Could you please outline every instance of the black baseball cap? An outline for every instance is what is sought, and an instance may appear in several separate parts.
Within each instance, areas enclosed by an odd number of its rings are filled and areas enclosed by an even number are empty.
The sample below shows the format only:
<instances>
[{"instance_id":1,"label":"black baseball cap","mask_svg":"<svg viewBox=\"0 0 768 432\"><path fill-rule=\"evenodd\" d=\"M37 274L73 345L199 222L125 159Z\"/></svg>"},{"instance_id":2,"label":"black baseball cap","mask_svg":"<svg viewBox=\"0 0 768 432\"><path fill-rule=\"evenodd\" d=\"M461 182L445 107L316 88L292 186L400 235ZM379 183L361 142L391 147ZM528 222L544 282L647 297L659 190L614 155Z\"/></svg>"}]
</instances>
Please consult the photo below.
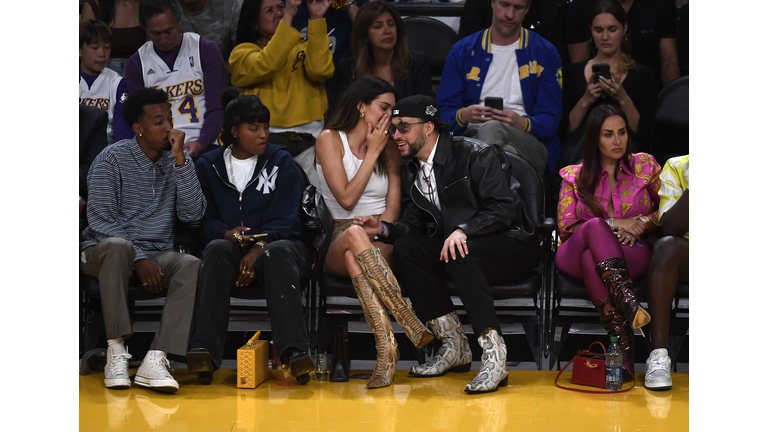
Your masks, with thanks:
<instances>
[{"instance_id":1,"label":"black baseball cap","mask_svg":"<svg viewBox=\"0 0 768 432\"><path fill-rule=\"evenodd\" d=\"M423 95L414 95L402 99L396 103L392 110L392 118L399 117L411 117L433 122L438 128L444 128L450 125L441 121L439 115L439 108L435 99L431 97Z\"/></svg>"}]
</instances>

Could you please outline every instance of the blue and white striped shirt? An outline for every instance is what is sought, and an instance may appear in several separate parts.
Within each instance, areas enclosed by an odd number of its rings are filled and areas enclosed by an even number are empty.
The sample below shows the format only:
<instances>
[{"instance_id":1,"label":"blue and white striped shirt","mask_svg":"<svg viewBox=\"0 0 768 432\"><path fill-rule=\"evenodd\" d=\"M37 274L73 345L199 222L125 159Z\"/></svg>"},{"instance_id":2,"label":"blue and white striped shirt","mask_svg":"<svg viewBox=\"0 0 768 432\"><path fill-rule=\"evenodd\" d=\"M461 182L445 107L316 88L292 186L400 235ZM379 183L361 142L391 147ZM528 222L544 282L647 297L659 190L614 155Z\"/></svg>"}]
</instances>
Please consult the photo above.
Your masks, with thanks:
<instances>
[{"instance_id":1,"label":"blue and white striped shirt","mask_svg":"<svg viewBox=\"0 0 768 432\"><path fill-rule=\"evenodd\" d=\"M202 191L190 156L185 152L186 163L179 167L175 166L175 159L170 151L164 152L156 164L148 158L135 138L128 140L123 140L107 147L93 161L87 176L88 200L86 209L89 225L82 233L86 239L81 245L81 250L107 238L118 237L131 241L136 251L135 261L148 258L143 251L159 251L173 249L175 229L175 213L182 222L201 220L206 208L206 201Z\"/></svg>"}]
</instances>

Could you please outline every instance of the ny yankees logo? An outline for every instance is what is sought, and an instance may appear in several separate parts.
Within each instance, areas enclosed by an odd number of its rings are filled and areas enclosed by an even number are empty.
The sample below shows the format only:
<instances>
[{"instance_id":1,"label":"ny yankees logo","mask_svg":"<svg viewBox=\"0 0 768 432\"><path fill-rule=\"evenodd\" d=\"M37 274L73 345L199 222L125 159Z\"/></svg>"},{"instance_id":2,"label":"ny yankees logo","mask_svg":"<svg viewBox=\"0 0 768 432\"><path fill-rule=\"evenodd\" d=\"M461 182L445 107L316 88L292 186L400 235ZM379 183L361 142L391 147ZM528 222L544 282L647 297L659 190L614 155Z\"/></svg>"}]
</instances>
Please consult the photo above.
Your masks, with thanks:
<instances>
[{"instance_id":1,"label":"ny yankees logo","mask_svg":"<svg viewBox=\"0 0 768 432\"><path fill-rule=\"evenodd\" d=\"M257 191L261 191L265 194L269 194L271 190L275 190L275 183L277 178L278 168L277 166L273 167L273 168L271 173L267 174L266 170L262 170L259 178L259 182L256 188Z\"/></svg>"}]
</instances>

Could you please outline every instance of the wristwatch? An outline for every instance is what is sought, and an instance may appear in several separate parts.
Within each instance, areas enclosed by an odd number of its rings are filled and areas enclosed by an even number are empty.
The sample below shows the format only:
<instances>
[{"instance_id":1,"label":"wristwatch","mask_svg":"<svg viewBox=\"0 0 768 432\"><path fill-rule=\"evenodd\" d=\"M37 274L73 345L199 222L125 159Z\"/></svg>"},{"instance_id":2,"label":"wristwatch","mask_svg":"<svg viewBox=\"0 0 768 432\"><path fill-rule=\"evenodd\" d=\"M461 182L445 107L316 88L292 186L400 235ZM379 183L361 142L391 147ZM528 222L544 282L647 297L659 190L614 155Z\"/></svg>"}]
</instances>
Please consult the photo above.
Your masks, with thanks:
<instances>
[{"instance_id":1,"label":"wristwatch","mask_svg":"<svg viewBox=\"0 0 768 432\"><path fill-rule=\"evenodd\" d=\"M646 216L642 216L638 219L645 223L645 229L647 230L651 228L653 224L652 223L650 219Z\"/></svg>"}]
</instances>

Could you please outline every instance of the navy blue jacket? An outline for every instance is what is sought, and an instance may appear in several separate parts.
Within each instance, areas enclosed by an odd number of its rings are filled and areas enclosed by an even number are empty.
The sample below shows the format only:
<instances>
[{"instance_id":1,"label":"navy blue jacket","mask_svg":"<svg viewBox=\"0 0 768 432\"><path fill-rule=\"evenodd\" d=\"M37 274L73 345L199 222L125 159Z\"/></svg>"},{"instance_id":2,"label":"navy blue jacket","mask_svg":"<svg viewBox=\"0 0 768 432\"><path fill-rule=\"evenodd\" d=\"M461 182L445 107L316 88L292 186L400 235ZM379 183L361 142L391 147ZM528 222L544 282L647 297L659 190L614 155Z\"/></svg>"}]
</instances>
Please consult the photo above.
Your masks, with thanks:
<instances>
[{"instance_id":1,"label":"navy blue jacket","mask_svg":"<svg viewBox=\"0 0 768 432\"><path fill-rule=\"evenodd\" d=\"M203 219L203 229L206 243L212 240L224 238L224 233L238 226L251 228L249 234L268 233L266 237L259 238L269 243L281 239L301 238L302 224L299 214L301 194L301 176L298 168L290 154L281 146L269 143L264 155L259 156L254 174L241 195L228 177L223 154L226 147L222 147L202 155L196 163L197 176L208 203Z\"/></svg>"}]
</instances>

